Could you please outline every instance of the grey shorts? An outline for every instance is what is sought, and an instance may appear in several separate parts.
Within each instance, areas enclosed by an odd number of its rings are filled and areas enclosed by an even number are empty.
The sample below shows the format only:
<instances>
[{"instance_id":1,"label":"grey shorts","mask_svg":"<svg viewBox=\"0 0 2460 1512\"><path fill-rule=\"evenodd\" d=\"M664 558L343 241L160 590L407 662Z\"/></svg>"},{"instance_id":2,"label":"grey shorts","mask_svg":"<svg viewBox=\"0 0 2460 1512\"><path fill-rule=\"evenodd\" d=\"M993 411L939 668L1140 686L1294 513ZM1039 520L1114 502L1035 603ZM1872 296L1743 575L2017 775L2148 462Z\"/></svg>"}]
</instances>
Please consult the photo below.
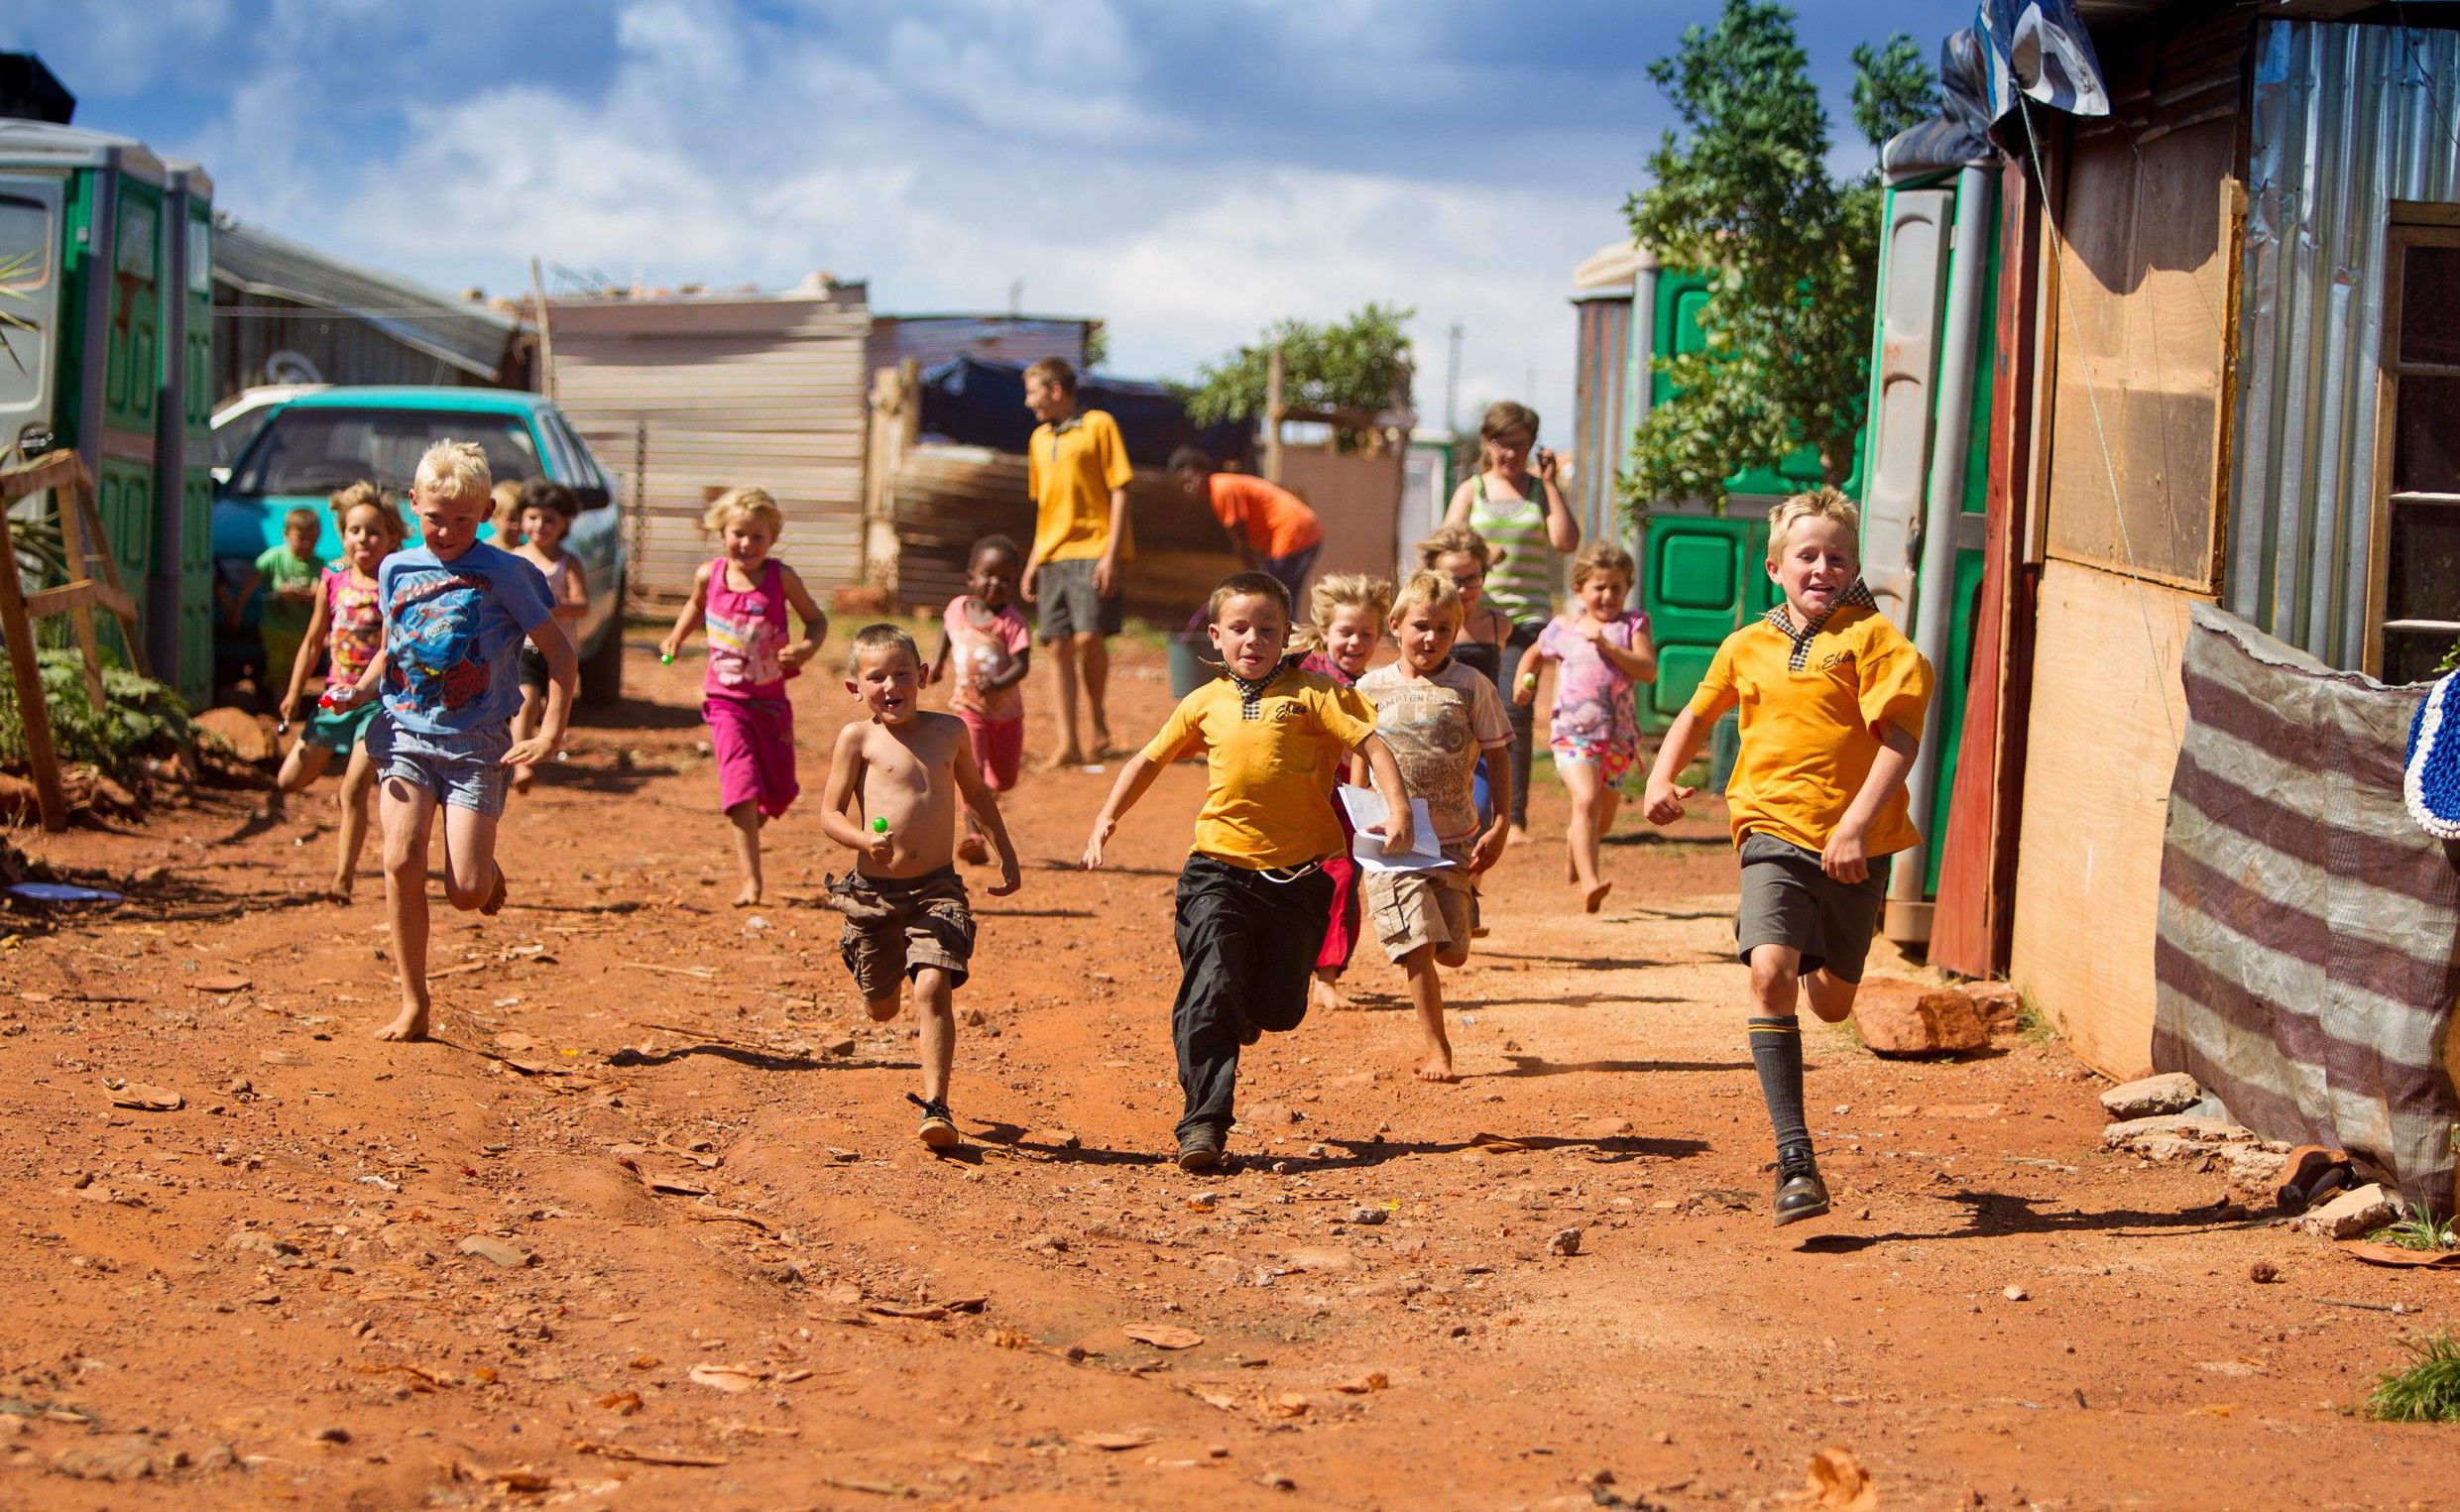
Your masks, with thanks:
<instances>
[{"instance_id":1,"label":"grey shorts","mask_svg":"<svg viewBox=\"0 0 2460 1512\"><path fill-rule=\"evenodd\" d=\"M427 792L440 804L500 818L505 806L509 770L500 760L513 742L508 728L458 735L439 735L404 730L387 714L380 713L368 726L364 741L379 783L396 777Z\"/></svg>"},{"instance_id":2,"label":"grey shorts","mask_svg":"<svg viewBox=\"0 0 2460 1512\"><path fill-rule=\"evenodd\" d=\"M1043 563L1036 573L1035 586L1039 607L1038 636L1044 641L1082 635L1113 636L1120 633L1123 622L1123 594L1106 599L1098 594L1095 584L1097 560L1086 558Z\"/></svg>"},{"instance_id":3,"label":"grey shorts","mask_svg":"<svg viewBox=\"0 0 2460 1512\"><path fill-rule=\"evenodd\" d=\"M1872 858L1868 876L1859 883L1842 882L1825 874L1818 854L1769 835L1754 833L1745 836L1739 852L1741 876L1736 935L1738 953L1746 964L1757 945L1776 944L1800 951L1803 975L1824 968L1832 978L1858 984L1887 894L1889 859Z\"/></svg>"},{"instance_id":4,"label":"grey shorts","mask_svg":"<svg viewBox=\"0 0 2460 1512\"><path fill-rule=\"evenodd\" d=\"M968 976L977 931L964 882L952 866L908 878L876 877L857 872L827 882L842 919L841 956L867 1002L895 991L900 982L929 967L948 973L953 987L962 987Z\"/></svg>"},{"instance_id":5,"label":"grey shorts","mask_svg":"<svg viewBox=\"0 0 2460 1512\"><path fill-rule=\"evenodd\" d=\"M1467 865L1475 850L1473 841L1442 846L1442 853L1457 864L1452 867L1420 872L1362 872L1360 886L1367 913L1389 958L1395 962L1422 946L1468 948L1471 939L1473 880Z\"/></svg>"}]
</instances>

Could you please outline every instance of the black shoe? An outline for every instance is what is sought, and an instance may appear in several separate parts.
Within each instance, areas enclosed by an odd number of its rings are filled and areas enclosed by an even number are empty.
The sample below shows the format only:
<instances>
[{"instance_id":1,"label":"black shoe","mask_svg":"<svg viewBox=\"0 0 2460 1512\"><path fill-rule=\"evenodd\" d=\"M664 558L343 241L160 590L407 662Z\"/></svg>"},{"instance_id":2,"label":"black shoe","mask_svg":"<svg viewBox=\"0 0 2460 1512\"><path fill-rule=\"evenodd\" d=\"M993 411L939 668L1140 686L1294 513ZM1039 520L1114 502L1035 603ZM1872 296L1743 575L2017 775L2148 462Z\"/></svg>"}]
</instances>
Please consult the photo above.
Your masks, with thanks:
<instances>
[{"instance_id":1,"label":"black shoe","mask_svg":"<svg viewBox=\"0 0 2460 1512\"><path fill-rule=\"evenodd\" d=\"M1242 1012L1239 1017L1238 1032L1239 1041L1242 1047L1253 1046L1260 1040L1262 1030L1254 1021Z\"/></svg>"},{"instance_id":2,"label":"black shoe","mask_svg":"<svg viewBox=\"0 0 2460 1512\"><path fill-rule=\"evenodd\" d=\"M1191 1173L1210 1172L1219 1169L1224 1159L1222 1136L1212 1130L1199 1128L1181 1136L1177 1158L1178 1168Z\"/></svg>"},{"instance_id":3,"label":"black shoe","mask_svg":"<svg viewBox=\"0 0 2460 1512\"><path fill-rule=\"evenodd\" d=\"M1826 1215L1830 1208L1829 1195L1818 1173L1812 1152L1807 1148L1781 1152L1773 1201L1774 1224L1780 1226Z\"/></svg>"},{"instance_id":4,"label":"black shoe","mask_svg":"<svg viewBox=\"0 0 2460 1512\"><path fill-rule=\"evenodd\" d=\"M917 1136L925 1146L936 1151L954 1148L963 1141L945 1100L925 1100L908 1093L905 1099L922 1109Z\"/></svg>"}]
</instances>

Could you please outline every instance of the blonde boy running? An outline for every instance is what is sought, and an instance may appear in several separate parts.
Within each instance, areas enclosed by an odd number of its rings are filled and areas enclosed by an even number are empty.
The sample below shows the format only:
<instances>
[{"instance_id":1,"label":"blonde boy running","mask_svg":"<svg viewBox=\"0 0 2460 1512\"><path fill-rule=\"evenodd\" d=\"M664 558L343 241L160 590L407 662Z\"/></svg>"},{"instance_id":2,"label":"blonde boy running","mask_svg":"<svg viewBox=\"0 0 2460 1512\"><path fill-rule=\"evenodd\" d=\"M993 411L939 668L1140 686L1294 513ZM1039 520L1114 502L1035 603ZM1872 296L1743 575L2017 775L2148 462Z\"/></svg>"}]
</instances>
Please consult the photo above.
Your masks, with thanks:
<instances>
[{"instance_id":1,"label":"blonde boy running","mask_svg":"<svg viewBox=\"0 0 2460 1512\"><path fill-rule=\"evenodd\" d=\"M828 837L856 853L855 871L829 884L842 917L841 954L873 1020L884 1022L898 1014L903 982L911 979L921 1031L923 1094L907 1099L921 1108L919 1139L933 1149L952 1148L962 1140L946 1101L954 1044L953 992L969 976L976 931L965 885L954 865L958 802L969 808L996 846L1001 876L988 893L1004 897L1019 888L1019 866L994 794L977 769L967 729L958 717L919 709L922 656L909 635L892 625L872 625L854 637L847 687L866 709L866 717L844 726L834 748L820 821Z\"/></svg>"},{"instance_id":2,"label":"blonde boy running","mask_svg":"<svg viewBox=\"0 0 2460 1512\"><path fill-rule=\"evenodd\" d=\"M1859 577L1858 511L1840 493L1825 488L1789 499L1772 512L1767 569L1786 602L1724 640L1694 696L1665 737L1644 796L1648 820L1662 826L1679 818L1695 790L1675 782L1726 709L1741 708L1741 753L1726 794L1741 870L1736 948L1751 970L1750 1045L1779 1148L1773 1213L1778 1226L1823 1215L1829 1206L1807 1125L1797 1000L1807 989L1813 1012L1829 1024L1849 1016L1886 892L1889 855L1920 843L1903 787L1923 728L1933 682L1933 667L1878 611Z\"/></svg>"},{"instance_id":3,"label":"blonde boy running","mask_svg":"<svg viewBox=\"0 0 2460 1512\"><path fill-rule=\"evenodd\" d=\"M1390 747L1410 797L1425 799L1448 867L1424 872L1367 872L1363 883L1367 912L1390 959L1404 968L1429 1052L1417 1075L1434 1083L1456 1081L1437 967L1465 964L1471 939L1473 877L1492 867L1505 849L1509 815L1500 807L1481 829L1472 778L1482 760L1491 791L1507 780L1511 725L1493 682L1450 654L1464 623L1461 596L1450 578L1421 570L1400 587L1389 622L1400 650L1399 660L1361 676L1356 689L1377 708L1377 732Z\"/></svg>"}]
</instances>

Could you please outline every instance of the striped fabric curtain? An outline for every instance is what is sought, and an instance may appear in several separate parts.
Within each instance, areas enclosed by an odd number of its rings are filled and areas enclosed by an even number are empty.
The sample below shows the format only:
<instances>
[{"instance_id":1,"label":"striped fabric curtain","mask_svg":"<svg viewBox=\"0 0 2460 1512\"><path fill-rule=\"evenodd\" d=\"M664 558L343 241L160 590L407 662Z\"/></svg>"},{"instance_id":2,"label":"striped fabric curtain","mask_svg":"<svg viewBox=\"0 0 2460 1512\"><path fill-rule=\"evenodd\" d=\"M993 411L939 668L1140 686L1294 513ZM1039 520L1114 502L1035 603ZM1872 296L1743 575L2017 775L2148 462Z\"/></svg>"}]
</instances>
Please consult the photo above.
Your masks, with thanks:
<instances>
[{"instance_id":1,"label":"striped fabric curtain","mask_svg":"<svg viewBox=\"0 0 2460 1512\"><path fill-rule=\"evenodd\" d=\"M2189 720L2170 792L2162 874L2154 1065L2192 1074L2241 1122L2270 1139L2340 1146L2418 1205L2453 1212L2460 1040L2453 1033L2460 979L2460 855L2419 830L2402 806L2404 740L2425 687L2390 688L2356 673L2337 672L2226 612L2197 604L2182 663Z\"/></svg>"}]
</instances>

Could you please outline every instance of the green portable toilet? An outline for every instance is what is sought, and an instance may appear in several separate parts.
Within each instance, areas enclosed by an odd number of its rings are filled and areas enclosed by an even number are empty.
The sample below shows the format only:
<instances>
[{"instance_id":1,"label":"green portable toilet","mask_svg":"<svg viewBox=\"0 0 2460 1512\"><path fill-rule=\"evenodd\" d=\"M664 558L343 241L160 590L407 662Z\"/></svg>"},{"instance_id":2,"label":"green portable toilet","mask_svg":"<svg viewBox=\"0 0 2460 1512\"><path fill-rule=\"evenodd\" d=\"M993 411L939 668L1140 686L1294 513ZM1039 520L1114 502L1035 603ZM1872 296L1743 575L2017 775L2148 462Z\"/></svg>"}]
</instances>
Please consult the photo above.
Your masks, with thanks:
<instances>
[{"instance_id":1,"label":"green portable toilet","mask_svg":"<svg viewBox=\"0 0 2460 1512\"><path fill-rule=\"evenodd\" d=\"M213 618L211 535L211 422L215 394L212 311L213 183L201 166L174 163L168 178L163 295L164 394L158 429L158 491L153 568L144 592L146 648L159 677L174 684L192 705L210 697Z\"/></svg>"},{"instance_id":2,"label":"green portable toilet","mask_svg":"<svg viewBox=\"0 0 2460 1512\"><path fill-rule=\"evenodd\" d=\"M210 404L210 393L190 399L191 372L210 388L210 322L203 281L189 277L184 256L198 242L184 224L192 209L175 205L174 174L154 153L131 138L45 122L0 118L0 267L14 270L1 281L0 306L18 319L4 333L15 361L0 371L0 416L11 442L43 429L81 454L96 480L96 508L123 582L153 626L147 637L158 674L195 701L210 691L191 671L176 609L167 617L155 604L175 605L190 592L185 532L209 526L210 497L187 489L188 409ZM188 199L201 187L209 208L210 182L193 170ZM120 643L116 621L100 622L106 644ZM201 360L187 345L194 325L206 348ZM178 345L167 348L167 323L179 329ZM199 576L192 592L210 595L209 579ZM176 531L179 550L164 544Z\"/></svg>"}]
</instances>

